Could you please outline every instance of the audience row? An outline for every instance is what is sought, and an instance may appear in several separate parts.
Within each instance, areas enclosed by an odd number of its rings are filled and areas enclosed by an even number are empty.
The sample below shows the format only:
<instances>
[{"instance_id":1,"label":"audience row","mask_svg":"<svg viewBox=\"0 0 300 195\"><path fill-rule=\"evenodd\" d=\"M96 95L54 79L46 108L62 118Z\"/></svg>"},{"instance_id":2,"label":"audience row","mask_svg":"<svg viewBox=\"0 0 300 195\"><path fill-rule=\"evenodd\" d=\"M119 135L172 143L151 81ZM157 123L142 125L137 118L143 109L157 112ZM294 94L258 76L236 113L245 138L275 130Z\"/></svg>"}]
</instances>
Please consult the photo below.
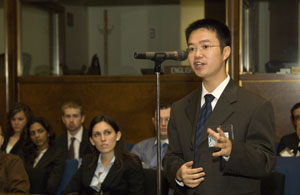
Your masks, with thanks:
<instances>
[{"instance_id":1,"label":"audience row","mask_svg":"<svg viewBox=\"0 0 300 195\"><path fill-rule=\"evenodd\" d=\"M5 166L0 166L0 192L28 193L41 194L54 194L60 182L64 169L65 161L74 159L78 160L79 164L77 171L63 192L65 194L75 192L88 194L109 192L111 194L144 194L144 176L142 164L138 156L127 151L121 130L116 122L108 116L104 115L95 116L91 122L88 130L83 127L85 117L82 106L75 102L67 102L62 107L62 120L67 130L55 139L55 134L51 127L44 118L34 117L32 112L29 106L24 104L16 104L9 112L7 116L8 121L4 137L0 136L1 155L0 163Z\"/></svg>"}]
</instances>

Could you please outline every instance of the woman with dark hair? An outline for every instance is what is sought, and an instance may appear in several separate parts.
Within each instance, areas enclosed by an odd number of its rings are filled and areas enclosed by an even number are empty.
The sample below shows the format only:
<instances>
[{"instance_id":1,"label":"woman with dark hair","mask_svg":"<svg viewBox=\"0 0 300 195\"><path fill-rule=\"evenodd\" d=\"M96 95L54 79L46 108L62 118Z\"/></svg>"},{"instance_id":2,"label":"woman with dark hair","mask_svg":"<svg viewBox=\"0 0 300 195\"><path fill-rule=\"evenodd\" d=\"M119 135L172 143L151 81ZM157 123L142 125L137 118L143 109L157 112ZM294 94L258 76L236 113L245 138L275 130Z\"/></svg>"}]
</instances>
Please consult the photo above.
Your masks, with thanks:
<instances>
[{"instance_id":1,"label":"woman with dark hair","mask_svg":"<svg viewBox=\"0 0 300 195\"><path fill-rule=\"evenodd\" d=\"M7 153L16 154L20 156L22 156L22 148L27 139L26 134L27 129L28 131L28 122L32 119L33 115L31 108L27 105L25 104L19 103L15 105L9 110L9 111L7 115L6 127L6 131L4 139L4 142L1 148L1 150L5 151Z\"/></svg>"},{"instance_id":2,"label":"woman with dark hair","mask_svg":"<svg viewBox=\"0 0 300 195\"><path fill-rule=\"evenodd\" d=\"M29 122L28 140L23 150L25 167L27 171L30 181L31 186L30 189L30 193L45 194L53 194L58 186L61 179L64 167L64 155L62 151L58 149L54 148L54 144L55 134L52 129L48 122L43 118L36 118Z\"/></svg>"},{"instance_id":3,"label":"woman with dark hair","mask_svg":"<svg viewBox=\"0 0 300 195\"><path fill-rule=\"evenodd\" d=\"M90 141L93 146L93 153L86 156L83 160L81 166L69 183L63 193L67 194L76 192L80 194L95 194L93 193L116 195L144 195L144 176L142 166L137 156L127 151L119 127L115 121L106 115L100 115L93 118L89 128L89 137Z\"/></svg>"}]
</instances>

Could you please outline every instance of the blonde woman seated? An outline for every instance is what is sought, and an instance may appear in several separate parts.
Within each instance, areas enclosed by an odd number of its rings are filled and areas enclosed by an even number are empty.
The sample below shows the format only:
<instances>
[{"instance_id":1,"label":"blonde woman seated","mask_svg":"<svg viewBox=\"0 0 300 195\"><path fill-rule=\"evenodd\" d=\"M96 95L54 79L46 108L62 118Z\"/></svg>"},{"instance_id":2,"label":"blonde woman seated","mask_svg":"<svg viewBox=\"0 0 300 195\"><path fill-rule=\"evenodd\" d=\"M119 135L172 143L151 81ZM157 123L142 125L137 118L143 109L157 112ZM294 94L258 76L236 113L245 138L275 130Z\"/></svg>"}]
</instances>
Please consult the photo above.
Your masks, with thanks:
<instances>
[{"instance_id":1,"label":"blonde woman seated","mask_svg":"<svg viewBox=\"0 0 300 195\"><path fill-rule=\"evenodd\" d=\"M29 180L27 174L23 165L23 161L18 156L11 154L7 154L4 152L0 150L0 192L11 193L24 193L28 194L29 192L30 185ZM3 142L2 130L0 126L0 147L2 146Z\"/></svg>"},{"instance_id":2,"label":"blonde woman seated","mask_svg":"<svg viewBox=\"0 0 300 195\"><path fill-rule=\"evenodd\" d=\"M89 129L89 137L90 141L93 146L93 154L90 154L83 158L82 164L67 186L63 193L64 194L72 194L76 192L79 194L95 194L93 193L116 195L144 195L144 177L141 163L135 155L128 152L123 141L120 129L115 121L106 115L101 115L95 117L91 122Z\"/></svg>"}]
</instances>

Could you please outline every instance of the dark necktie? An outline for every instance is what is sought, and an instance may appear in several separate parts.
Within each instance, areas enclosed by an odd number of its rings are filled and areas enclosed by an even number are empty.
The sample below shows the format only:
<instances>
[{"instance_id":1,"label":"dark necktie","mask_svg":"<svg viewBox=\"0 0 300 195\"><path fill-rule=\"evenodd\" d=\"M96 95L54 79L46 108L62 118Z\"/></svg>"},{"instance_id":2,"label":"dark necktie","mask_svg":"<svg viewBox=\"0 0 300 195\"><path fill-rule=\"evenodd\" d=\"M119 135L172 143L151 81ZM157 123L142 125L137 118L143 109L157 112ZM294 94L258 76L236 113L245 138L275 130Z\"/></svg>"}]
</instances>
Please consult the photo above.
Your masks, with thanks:
<instances>
[{"instance_id":1,"label":"dark necktie","mask_svg":"<svg viewBox=\"0 0 300 195\"><path fill-rule=\"evenodd\" d=\"M70 160L74 159L75 156L74 151L74 142L76 138L74 137L72 137L71 140L71 142L68 153L68 159Z\"/></svg>"},{"instance_id":2,"label":"dark necktie","mask_svg":"<svg viewBox=\"0 0 300 195\"><path fill-rule=\"evenodd\" d=\"M169 144L166 143L162 144L161 151L161 160L163 158L166 152L168 145Z\"/></svg>"},{"instance_id":3,"label":"dark necktie","mask_svg":"<svg viewBox=\"0 0 300 195\"><path fill-rule=\"evenodd\" d=\"M211 102L213 101L214 97L214 96L210 94L206 94L208 95L205 95L205 102L203 106L201 108L199 116L197 123L196 136L195 135L194 153L194 161L193 168L199 167L198 166L197 164L198 160L198 146L200 141L201 135L203 132L205 128L209 117L212 111Z\"/></svg>"},{"instance_id":4,"label":"dark necktie","mask_svg":"<svg viewBox=\"0 0 300 195\"><path fill-rule=\"evenodd\" d=\"M157 166L157 154L156 152L152 159L149 165L150 167L148 168L156 168ZM163 143L163 145L161 142L161 160L162 160L166 152L168 145L167 143Z\"/></svg>"}]
</instances>

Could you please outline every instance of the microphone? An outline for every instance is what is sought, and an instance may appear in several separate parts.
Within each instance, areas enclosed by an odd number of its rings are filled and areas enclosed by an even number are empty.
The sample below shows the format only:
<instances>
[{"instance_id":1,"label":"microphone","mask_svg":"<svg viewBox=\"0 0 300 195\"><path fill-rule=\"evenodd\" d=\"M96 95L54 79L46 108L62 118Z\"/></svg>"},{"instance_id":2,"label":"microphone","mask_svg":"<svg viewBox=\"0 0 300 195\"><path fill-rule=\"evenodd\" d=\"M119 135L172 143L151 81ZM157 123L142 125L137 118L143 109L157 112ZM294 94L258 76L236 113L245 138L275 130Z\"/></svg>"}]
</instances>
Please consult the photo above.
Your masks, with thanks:
<instances>
[{"instance_id":1,"label":"microphone","mask_svg":"<svg viewBox=\"0 0 300 195\"><path fill-rule=\"evenodd\" d=\"M187 57L187 52L184 50L180 51L179 50L175 51L167 51L149 52L135 52L134 54L134 58L137 59L143 59L158 60L173 60L182 61L186 59Z\"/></svg>"}]
</instances>

